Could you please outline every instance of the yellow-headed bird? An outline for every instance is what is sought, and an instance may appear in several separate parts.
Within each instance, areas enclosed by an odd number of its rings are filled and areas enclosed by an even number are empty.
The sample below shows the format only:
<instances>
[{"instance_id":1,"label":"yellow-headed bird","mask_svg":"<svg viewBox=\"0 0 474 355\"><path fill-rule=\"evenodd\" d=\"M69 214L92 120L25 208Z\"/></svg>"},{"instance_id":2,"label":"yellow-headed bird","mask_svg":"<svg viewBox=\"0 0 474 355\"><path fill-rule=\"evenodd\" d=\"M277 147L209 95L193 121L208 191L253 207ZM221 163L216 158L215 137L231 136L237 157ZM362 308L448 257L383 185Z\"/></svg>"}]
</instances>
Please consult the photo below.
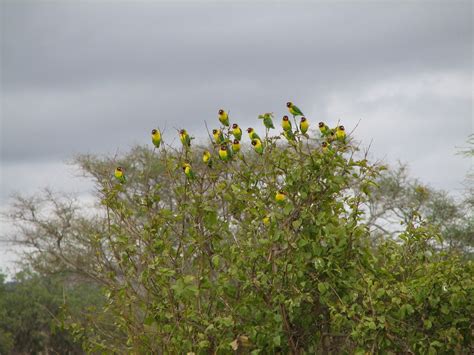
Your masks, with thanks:
<instances>
[{"instance_id":1,"label":"yellow-headed bird","mask_svg":"<svg viewBox=\"0 0 474 355\"><path fill-rule=\"evenodd\" d=\"M319 126L320 131L322 135L323 136L325 137L329 135L330 131L329 127L323 122L319 122L318 126Z\"/></svg>"},{"instance_id":2,"label":"yellow-headed bird","mask_svg":"<svg viewBox=\"0 0 474 355\"><path fill-rule=\"evenodd\" d=\"M287 102L287 104L286 104L289 111L293 116L304 116L300 109L291 102Z\"/></svg>"},{"instance_id":3,"label":"yellow-headed bird","mask_svg":"<svg viewBox=\"0 0 474 355\"><path fill-rule=\"evenodd\" d=\"M237 123L236 125L235 122L232 126L232 133L234 136L234 138L240 141L242 136L242 131L240 127L239 127Z\"/></svg>"},{"instance_id":4,"label":"yellow-headed bird","mask_svg":"<svg viewBox=\"0 0 474 355\"><path fill-rule=\"evenodd\" d=\"M159 148L161 143L162 138L161 137L161 132L157 129L153 129L151 133L152 133L152 142L156 148Z\"/></svg>"},{"instance_id":5,"label":"yellow-headed bird","mask_svg":"<svg viewBox=\"0 0 474 355\"><path fill-rule=\"evenodd\" d=\"M253 139L251 143L254 148L254 149L258 154L262 154L263 152L263 146L261 140L256 138L257 139Z\"/></svg>"},{"instance_id":6,"label":"yellow-headed bird","mask_svg":"<svg viewBox=\"0 0 474 355\"><path fill-rule=\"evenodd\" d=\"M276 193L275 197L275 201L280 204L285 202L286 198L286 193L284 191L280 190Z\"/></svg>"},{"instance_id":7,"label":"yellow-headed bird","mask_svg":"<svg viewBox=\"0 0 474 355\"><path fill-rule=\"evenodd\" d=\"M184 163L182 168L187 178L192 180L193 179L195 178L195 175L190 164L188 163Z\"/></svg>"},{"instance_id":8,"label":"yellow-headed bird","mask_svg":"<svg viewBox=\"0 0 474 355\"><path fill-rule=\"evenodd\" d=\"M240 143L240 141L236 139L234 139L232 146L232 152L235 154L239 152L240 152L241 148Z\"/></svg>"},{"instance_id":9,"label":"yellow-headed bird","mask_svg":"<svg viewBox=\"0 0 474 355\"><path fill-rule=\"evenodd\" d=\"M213 132L213 137L216 144L220 144L224 141L224 137L221 130L219 129L213 129L212 134Z\"/></svg>"},{"instance_id":10,"label":"yellow-headed bird","mask_svg":"<svg viewBox=\"0 0 474 355\"><path fill-rule=\"evenodd\" d=\"M123 169L122 167L116 167L114 174L116 179L122 184L126 182L126 180Z\"/></svg>"},{"instance_id":11,"label":"yellow-headed bird","mask_svg":"<svg viewBox=\"0 0 474 355\"><path fill-rule=\"evenodd\" d=\"M180 140L184 147L190 147L191 143L191 139L189 135L185 129L181 129L179 133Z\"/></svg>"},{"instance_id":12,"label":"yellow-headed bird","mask_svg":"<svg viewBox=\"0 0 474 355\"><path fill-rule=\"evenodd\" d=\"M283 116L281 123L281 125L284 131L291 131L292 129L292 124L288 117L289 116L285 116L287 115Z\"/></svg>"},{"instance_id":13,"label":"yellow-headed bird","mask_svg":"<svg viewBox=\"0 0 474 355\"><path fill-rule=\"evenodd\" d=\"M204 163L208 165L208 167L212 168L212 157L210 152L208 151L204 151L203 154L202 159Z\"/></svg>"},{"instance_id":14,"label":"yellow-headed bird","mask_svg":"<svg viewBox=\"0 0 474 355\"><path fill-rule=\"evenodd\" d=\"M219 150L219 155L220 159L226 162L229 161L231 156L228 148L227 145L221 145L220 149Z\"/></svg>"},{"instance_id":15,"label":"yellow-headed bird","mask_svg":"<svg viewBox=\"0 0 474 355\"><path fill-rule=\"evenodd\" d=\"M221 108L218 112L219 117L218 115L219 120L224 126L228 127L229 125L229 117L227 112L226 112L222 109Z\"/></svg>"},{"instance_id":16,"label":"yellow-headed bird","mask_svg":"<svg viewBox=\"0 0 474 355\"><path fill-rule=\"evenodd\" d=\"M256 139L260 140L260 138L253 128L249 127L251 128L248 128L247 130L249 137L251 140Z\"/></svg>"},{"instance_id":17,"label":"yellow-headed bird","mask_svg":"<svg viewBox=\"0 0 474 355\"><path fill-rule=\"evenodd\" d=\"M306 134L309 128L309 124L308 120L305 117L301 117L300 126L300 130L302 134Z\"/></svg>"},{"instance_id":18,"label":"yellow-headed bird","mask_svg":"<svg viewBox=\"0 0 474 355\"><path fill-rule=\"evenodd\" d=\"M329 145L327 142L322 142L321 145L322 152L325 153L328 151Z\"/></svg>"},{"instance_id":19,"label":"yellow-headed bird","mask_svg":"<svg viewBox=\"0 0 474 355\"><path fill-rule=\"evenodd\" d=\"M336 128L336 136L337 140L344 142L346 137L345 129L343 125L341 125Z\"/></svg>"}]
</instances>

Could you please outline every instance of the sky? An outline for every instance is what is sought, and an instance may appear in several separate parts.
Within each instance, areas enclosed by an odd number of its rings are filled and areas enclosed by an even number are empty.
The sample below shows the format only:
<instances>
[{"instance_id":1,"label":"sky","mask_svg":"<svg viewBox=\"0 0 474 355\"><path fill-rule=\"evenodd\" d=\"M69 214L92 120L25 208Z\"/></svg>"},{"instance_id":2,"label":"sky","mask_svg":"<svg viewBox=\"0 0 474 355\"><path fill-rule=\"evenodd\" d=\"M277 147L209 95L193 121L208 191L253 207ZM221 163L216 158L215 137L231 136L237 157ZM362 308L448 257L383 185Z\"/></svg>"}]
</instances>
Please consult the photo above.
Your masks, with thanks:
<instances>
[{"instance_id":1,"label":"sky","mask_svg":"<svg viewBox=\"0 0 474 355\"><path fill-rule=\"evenodd\" d=\"M286 111L285 102L294 101L314 125L321 120L333 125L340 120L349 132L358 124L354 137L367 147L370 143L372 157L393 164L398 161L409 163L412 176L433 187L461 195L463 179L473 162L456 154L473 131L473 6L471 1L412 1L250 2L56 1L0 1L1 50L0 105L1 158L0 171L0 209L6 211L12 193L34 194L45 186L86 197L91 190L90 182L77 177L77 169L68 164L74 155L83 153L110 154L125 152L136 144L149 144L151 128L168 127L164 139L170 142L176 139L173 127L185 127L196 137L205 137L203 122L216 120L218 108L230 109L232 119L244 127L258 125L256 118L259 113L274 112L278 120ZM0 267L10 265L14 257L0 242ZM10 227L2 219L0 235Z\"/></svg>"}]
</instances>

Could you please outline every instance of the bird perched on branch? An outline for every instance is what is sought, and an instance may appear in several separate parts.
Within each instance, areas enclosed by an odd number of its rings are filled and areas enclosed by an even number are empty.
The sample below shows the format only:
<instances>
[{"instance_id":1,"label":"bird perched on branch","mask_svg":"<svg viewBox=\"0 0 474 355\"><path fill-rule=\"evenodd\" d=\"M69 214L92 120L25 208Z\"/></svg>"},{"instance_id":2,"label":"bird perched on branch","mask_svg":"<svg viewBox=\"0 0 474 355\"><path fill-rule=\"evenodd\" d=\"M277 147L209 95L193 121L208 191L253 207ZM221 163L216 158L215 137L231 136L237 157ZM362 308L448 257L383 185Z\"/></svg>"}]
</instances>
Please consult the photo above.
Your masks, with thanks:
<instances>
[{"instance_id":1,"label":"bird perched on branch","mask_svg":"<svg viewBox=\"0 0 474 355\"><path fill-rule=\"evenodd\" d=\"M323 137L325 137L329 135L330 131L329 127L323 122L319 122L318 126L319 126L320 131Z\"/></svg>"},{"instance_id":2,"label":"bird perched on branch","mask_svg":"<svg viewBox=\"0 0 474 355\"><path fill-rule=\"evenodd\" d=\"M157 129L153 129L151 133L152 133L152 141L153 145L157 148L159 148L161 143L162 138L161 137L161 132Z\"/></svg>"},{"instance_id":3,"label":"bird perched on branch","mask_svg":"<svg viewBox=\"0 0 474 355\"><path fill-rule=\"evenodd\" d=\"M185 174L188 179L195 179L195 175L190 164L188 163L184 163L182 167Z\"/></svg>"},{"instance_id":4,"label":"bird perched on branch","mask_svg":"<svg viewBox=\"0 0 474 355\"><path fill-rule=\"evenodd\" d=\"M256 132L255 132L253 128L249 127L247 130L249 137L251 140L256 139L260 140L260 138Z\"/></svg>"},{"instance_id":5,"label":"bird perched on branch","mask_svg":"<svg viewBox=\"0 0 474 355\"><path fill-rule=\"evenodd\" d=\"M219 120L224 126L228 127L230 125L229 122L229 117L227 112L226 112L222 109L221 108L218 112L219 117L218 115Z\"/></svg>"},{"instance_id":6,"label":"bird perched on branch","mask_svg":"<svg viewBox=\"0 0 474 355\"><path fill-rule=\"evenodd\" d=\"M239 152L240 152L241 148L240 143L240 141L236 139L234 139L232 146L232 153L235 154Z\"/></svg>"},{"instance_id":7,"label":"bird perched on branch","mask_svg":"<svg viewBox=\"0 0 474 355\"><path fill-rule=\"evenodd\" d=\"M336 136L337 140L344 142L345 142L346 136L345 129L343 125L341 125L336 128Z\"/></svg>"},{"instance_id":8,"label":"bird perched on branch","mask_svg":"<svg viewBox=\"0 0 474 355\"><path fill-rule=\"evenodd\" d=\"M275 201L280 204L284 203L286 199L286 193L284 191L280 190L276 193L275 197Z\"/></svg>"},{"instance_id":9,"label":"bird perched on branch","mask_svg":"<svg viewBox=\"0 0 474 355\"><path fill-rule=\"evenodd\" d=\"M213 132L213 137L216 144L220 144L223 143L224 139L224 137L221 130L219 129L213 129L212 134Z\"/></svg>"},{"instance_id":10,"label":"bird perched on branch","mask_svg":"<svg viewBox=\"0 0 474 355\"><path fill-rule=\"evenodd\" d=\"M191 139L192 139L184 128L179 131L179 135L181 143L186 147L190 147L191 143Z\"/></svg>"},{"instance_id":11,"label":"bird perched on branch","mask_svg":"<svg viewBox=\"0 0 474 355\"><path fill-rule=\"evenodd\" d=\"M304 115L300 109L291 102L287 102L287 104L286 104L289 111L294 117L299 116L304 116Z\"/></svg>"},{"instance_id":12,"label":"bird perched on branch","mask_svg":"<svg viewBox=\"0 0 474 355\"><path fill-rule=\"evenodd\" d=\"M226 162L230 160L231 156L231 154L227 146L228 145L222 144L219 150L219 155L220 159Z\"/></svg>"},{"instance_id":13,"label":"bird perched on branch","mask_svg":"<svg viewBox=\"0 0 474 355\"><path fill-rule=\"evenodd\" d=\"M301 117L300 124L300 130L302 134L306 134L309 128L309 123L306 117Z\"/></svg>"},{"instance_id":14,"label":"bird perched on branch","mask_svg":"<svg viewBox=\"0 0 474 355\"><path fill-rule=\"evenodd\" d=\"M114 174L115 178L122 184L126 182L126 178L124 173L124 169L121 167L116 167Z\"/></svg>"},{"instance_id":15,"label":"bird perched on branch","mask_svg":"<svg viewBox=\"0 0 474 355\"><path fill-rule=\"evenodd\" d=\"M207 166L211 168L212 166L212 157L210 152L208 151L204 151L203 154L202 159L205 164L207 164Z\"/></svg>"},{"instance_id":16,"label":"bird perched on branch","mask_svg":"<svg viewBox=\"0 0 474 355\"><path fill-rule=\"evenodd\" d=\"M239 140L240 142L242 135L242 131L238 124L234 123L232 126L232 133L235 139Z\"/></svg>"},{"instance_id":17,"label":"bird perched on branch","mask_svg":"<svg viewBox=\"0 0 474 355\"><path fill-rule=\"evenodd\" d=\"M265 126L269 131L269 129L273 129L275 128L273 124L272 117L273 117L273 113L266 113L258 116L259 119L263 119L263 122Z\"/></svg>"},{"instance_id":18,"label":"bird perched on branch","mask_svg":"<svg viewBox=\"0 0 474 355\"><path fill-rule=\"evenodd\" d=\"M281 123L281 125L284 131L291 131L292 129L292 124L288 117L289 116L285 116L287 115L283 116Z\"/></svg>"},{"instance_id":19,"label":"bird perched on branch","mask_svg":"<svg viewBox=\"0 0 474 355\"><path fill-rule=\"evenodd\" d=\"M260 139L256 138L257 139L253 139L251 143L254 148L255 152L259 153L257 154L262 154L263 152L263 147L262 143Z\"/></svg>"}]
</instances>

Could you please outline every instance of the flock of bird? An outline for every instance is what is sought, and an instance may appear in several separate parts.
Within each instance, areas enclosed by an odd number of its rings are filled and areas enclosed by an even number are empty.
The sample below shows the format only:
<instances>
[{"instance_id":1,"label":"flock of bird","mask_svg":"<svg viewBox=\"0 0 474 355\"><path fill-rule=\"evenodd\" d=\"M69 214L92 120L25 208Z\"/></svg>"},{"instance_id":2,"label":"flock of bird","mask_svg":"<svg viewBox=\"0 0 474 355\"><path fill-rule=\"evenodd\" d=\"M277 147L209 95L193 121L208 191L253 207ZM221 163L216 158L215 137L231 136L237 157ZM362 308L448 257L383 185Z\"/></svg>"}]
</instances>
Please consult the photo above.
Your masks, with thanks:
<instances>
[{"instance_id":1,"label":"flock of bird","mask_svg":"<svg viewBox=\"0 0 474 355\"><path fill-rule=\"evenodd\" d=\"M242 138L242 129L235 123L230 126L229 113L221 109L218 112L218 118L223 127L220 129L212 129L212 135L213 143L219 147L218 155L220 160L226 162L231 160L241 149L240 142ZM287 102L287 107L294 120L300 116L299 130L293 131L292 122L286 114L281 121L281 126L283 130L282 135L289 141L295 141L295 134L299 133L304 136L308 137L309 122L300 109L291 102ZM327 151L333 141L345 142L346 135L344 126L339 125L335 128L331 129L323 122L319 122L319 129L324 140L321 144L321 148L323 152ZM251 141L254 151L259 154L263 154L264 146L261 139L254 129L250 127L246 130ZM185 149L190 149L192 138L184 128L179 131L179 137L182 144ZM262 119L267 132L271 129L275 129L272 118L273 118L273 113L264 113L257 118ZM152 142L155 147L159 148L162 142L162 136L159 129L153 129L151 133ZM184 173L187 178L191 180L195 179L195 174L190 164L186 161L182 167ZM207 150L203 152L202 159L203 163L212 169L213 161L212 154ZM126 179L123 167L116 167L114 177L121 183L125 183ZM278 191L274 199L279 203L284 202L286 197L284 191ZM227 137L234 136L233 140L225 137L223 132L227 128Z\"/></svg>"}]
</instances>

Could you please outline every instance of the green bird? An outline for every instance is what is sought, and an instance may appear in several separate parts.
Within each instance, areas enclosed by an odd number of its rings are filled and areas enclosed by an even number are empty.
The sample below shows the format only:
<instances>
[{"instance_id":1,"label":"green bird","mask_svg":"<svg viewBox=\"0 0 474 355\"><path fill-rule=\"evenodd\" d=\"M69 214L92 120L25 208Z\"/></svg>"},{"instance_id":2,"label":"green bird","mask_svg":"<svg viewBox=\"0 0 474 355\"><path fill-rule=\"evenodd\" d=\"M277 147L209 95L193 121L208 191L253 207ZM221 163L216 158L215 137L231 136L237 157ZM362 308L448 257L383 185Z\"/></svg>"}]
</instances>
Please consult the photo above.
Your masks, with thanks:
<instances>
[{"instance_id":1,"label":"green bird","mask_svg":"<svg viewBox=\"0 0 474 355\"><path fill-rule=\"evenodd\" d=\"M300 126L300 130L302 134L306 134L309 128L309 123L306 117L301 117Z\"/></svg>"},{"instance_id":2,"label":"green bird","mask_svg":"<svg viewBox=\"0 0 474 355\"><path fill-rule=\"evenodd\" d=\"M273 129L275 128L272 120L273 114L274 113L266 113L258 116L259 119L263 119L263 122L266 128L269 129Z\"/></svg>"},{"instance_id":3,"label":"green bird","mask_svg":"<svg viewBox=\"0 0 474 355\"><path fill-rule=\"evenodd\" d=\"M218 116L219 120L224 126L228 127L229 125L229 117L227 112L226 112L222 109L221 108L218 112Z\"/></svg>"},{"instance_id":4,"label":"green bird","mask_svg":"<svg viewBox=\"0 0 474 355\"><path fill-rule=\"evenodd\" d=\"M122 167L116 167L114 174L115 178L121 183L123 184L127 181L126 180L123 169Z\"/></svg>"},{"instance_id":5,"label":"green bird","mask_svg":"<svg viewBox=\"0 0 474 355\"><path fill-rule=\"evenodd\" d=\"M184 163L182 168L187 178L191 180L195 179L195 175L190 164L188 163Z\"/></svg>"},{"instance_id":6,"label":"green bird","mask_svg":"<svg viewBox=\"0 0 474 355\"><path fill-rule=\"evenodd\" d=\"M292 129L292 124L288 117L289 116L285 116L287 115L283 116L281 123L281 125L284 131L291 131Z\"/></svg>"},{"instance_id":7,"label":"green bird","mask_svg":"<svg viewBox=\"0 0 474 355\"><path fill-rule=\"evenodd\" d=\"M191 139L189 135L185 129L181 129L179 132L180 140L184 147L190 147L191 143Z\"/></svg>"},{"instance_id":8,"label":"green bird","mask_svg":"<svg viewBox=\"0 0 474 355\"><path fill-rule=\"evenodd\" d=\"M232 126L232 133L235 138L236 139L240 141L242 136L242 131L238 124L234 123Z\"/></svg>"},{"instance_id":9,"label":"green bird","mask_svg":"<svg viewBox=\"0 0 474 355\"><path fill-rule=\"evenodd\" d=\"M296 116L304 116L300 109L291 102L287 102L287 107L290 113L291 114L295 117Z\"/></svg>"},{"instance_id":10,"label":"green bird","mask_svg":"<svg viewBox=\"0 0 474 355\"><path fill-rule=\"evenodd\" d=\"M224 141L224 137L221 130L219 129L213 129L212 133L213 133L214 140L216 144L220 144Z\"/></svg>"},{"instance_id":11,"label":"green bird","mask_svg":"<svg viewBox=\"0 0 474 355\"><path fill-rule=\"evenodd\" d=\"M236 139L234 139L232 146L232 153L235 154L239 152L240 152L241 148L240 143L240 141Z\"/></svg>"},{"instance_id":12,"label":"green bird","mask_svg":"<svg viewBox=\"0 0 474 355\"><path fill-rule=\"evenodd\" d=\"M323 137L325 137L329 135L330 134L330 130L328 126L323 122L319 122L318 126L319 126L320 131Z\"/></svg>"},{"instance_id":13,"label":"green bird","mask_svg":"<svg viewBox=\"0 0 474 355\"><path fill-rule=\"evenodd\" d=\"M260 138L256 132L255 132L253 128L249 127L247 130L249 137L251 140L256 139L260 140Z\"/></svg>"},{"instance_id":14,"label":"green bird","mask_svg":"<svg viewBox=\"0 0 474 355\"><path fill-rule=\"evenodd\" d=\"M219 152L219 156L221 160L226 162L230 160L231 156L231 153L228 148L227 145L224 144L220 146Z\"/></svg>"},{"instance_id":15,"label":"green bird","mask_svg":"<svg viewBox=\"0 0 474 355\"><path fill-rule=\"evenodd\" d=\"M328 143L324 141L324 142L321 143L321 149L323 153L326 153L327 152L329 148L329 144Z\"/></svg>"},{"instance_id":16,"label":"green bird","mask_svg":"<svg viewBox=\"0 0 474 355\"><path fill-rule=\"evenodd\" d=\"M152 133L152 142L156 148L159 148L161 143L162 138L161 137L161 132L157 129L153 129L151 133Z\"/></svg>"},{"instance_id":17,"label":"green bird","mask_svg":"<svg viewBox=\"0 0 474 355\"><path fill-rule=\"evenodd\" d=\"M289 141L295 141L295 136L293 132L294 131L289 130L288 131L284 131L283 134L285 138Z\"/></svg>"},{"instance_id":18,"label":"green bird","mask_svg":"<svg viewBox=\"0 0 474 355\"><path fill-rule=\"evenodd\" d=\"M209 151L205 151L204 150L202 159L205 164L210 168L212 168L212 163L213 165L211 153Z\"/></svg>"},{"instance_id":19,"label":"green bird","mask_svg":"<svg viewBox=\"0 0 474 355\"><path fill-rule=\"evenodd\" d=\"M257 154L262 154L263 152L263 147L262 143L260 139L253 139L251 144L253 145L255 152L259 153Z\"/></svg>"}]
</instances>

